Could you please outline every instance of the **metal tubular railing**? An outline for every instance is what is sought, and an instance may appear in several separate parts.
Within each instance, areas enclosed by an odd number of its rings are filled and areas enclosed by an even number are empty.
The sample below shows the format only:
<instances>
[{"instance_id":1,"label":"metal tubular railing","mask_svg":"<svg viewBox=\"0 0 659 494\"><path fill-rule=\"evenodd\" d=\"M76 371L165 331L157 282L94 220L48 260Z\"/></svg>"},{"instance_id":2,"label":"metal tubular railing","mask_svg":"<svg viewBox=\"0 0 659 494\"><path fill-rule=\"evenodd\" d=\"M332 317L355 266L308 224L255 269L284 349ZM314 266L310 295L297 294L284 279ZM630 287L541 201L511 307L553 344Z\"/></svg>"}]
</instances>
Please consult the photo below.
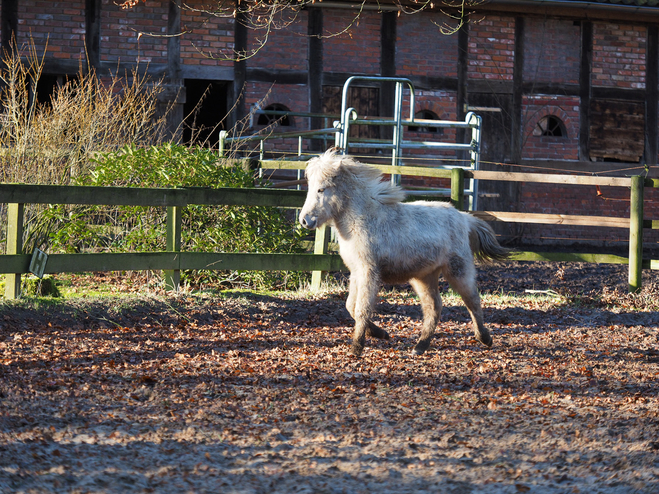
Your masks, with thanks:
<instances>
[{"instance_id":1,"label":"metal tubular railing","mask_svg":"<svg viewBox=\"0 0 659 494\"><path fill-rule=\"evenodd\" d=\"M479 170L481 139L481 117L472 112L467 113L464 121L436 120L423 119L415 120L415 90L412 82L408 78L387 77L351 76L343 85L340 120L334 122L334 127L293 132L281 132L265 135L254 135L230 137L228 132L220 131L220 155L224 157L228 144L245 142L260 141L260 160L265 161L265 149L263 144L266 140L294 138L298 139L298 157L302 159L302 139L326 138L333 136L335 146L345 154L349 153L351 148L368 149L391 150L391 162L393 166L405 165L404 150L455 151L469 153L469 166L452 165L444 164L440 168L453 168L458 167L474 170ZM349 89L356 82L367 83L395 83L394 115L389 118L360 118L355 108L348 107ZM403 140L404 127L419 126L434 128L471 129L471 138L469 143ZM350 129L356 125L393 127L392 139L357 138L350 136ZM313 113L288 112L277 110L265 110L257 109L256 113L277 116L299 116L313 118L332 118L335 116ZM469 198L469 209L477 211L478 183L476 179L469 179L465 193ZM409 92L409 119L403 119L404 95L405 87ZM400 174L393 174L391 178L393 183L400 184ZM437 159L437 156L425 155L425 159Z\"/></svg>"}]
</instances>

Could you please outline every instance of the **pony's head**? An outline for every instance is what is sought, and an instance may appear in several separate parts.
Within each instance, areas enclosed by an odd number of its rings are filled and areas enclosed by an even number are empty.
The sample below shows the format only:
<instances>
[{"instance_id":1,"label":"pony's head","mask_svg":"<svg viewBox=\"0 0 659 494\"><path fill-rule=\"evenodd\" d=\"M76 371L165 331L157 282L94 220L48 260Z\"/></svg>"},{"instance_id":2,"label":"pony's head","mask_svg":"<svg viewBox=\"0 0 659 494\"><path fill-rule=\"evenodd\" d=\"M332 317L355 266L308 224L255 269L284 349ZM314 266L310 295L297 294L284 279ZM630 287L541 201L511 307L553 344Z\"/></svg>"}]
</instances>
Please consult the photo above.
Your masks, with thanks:
<instances>
[{"instance_id":1,"label":"pony's head","mask_svg":"<svg viewBox=\"0 0 659 494\"><path fill-rule=\"evenodd\" d=\"M377 168L359 163L349 156L339 155L334 147L319 156L308 161L306 169L306 176L308 184L308 191L306 200L300 214L300 222L305 228L314 229L319 227L341 214L346 201L357 198L376 201L382 204L401 202L405 196L403 190L382 180L382 174Z\"/></svg>"},{"instance_id":2,"label":"pony's head","mask_svg":"<svg viewBox=\"0 0 659 494\"><path fill-rule=\"evenodd\" d=\"M320 227L329 221L336 206L336 178L340 171L341 158L333 148L318 157L309 160L305 173L308 184L308 190L305 203L300 213L299 220L303 227L311 230Z\"/></svg>"}]
</instances>

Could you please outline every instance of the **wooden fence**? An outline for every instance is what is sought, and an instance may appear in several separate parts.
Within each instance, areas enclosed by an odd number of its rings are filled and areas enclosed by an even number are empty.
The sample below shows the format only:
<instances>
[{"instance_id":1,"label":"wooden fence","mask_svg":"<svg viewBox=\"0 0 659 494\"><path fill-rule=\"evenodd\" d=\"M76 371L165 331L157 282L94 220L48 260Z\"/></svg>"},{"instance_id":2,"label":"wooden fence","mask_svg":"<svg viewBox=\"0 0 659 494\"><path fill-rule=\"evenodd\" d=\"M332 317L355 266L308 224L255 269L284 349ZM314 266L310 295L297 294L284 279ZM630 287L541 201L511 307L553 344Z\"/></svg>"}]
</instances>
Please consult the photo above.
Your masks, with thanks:
<instances>
[{"instance_id":1,"label":"wooden fence","mask_svg":"<svg viewBox=\"0 0 659 494\"><path fill-rule=\"evenodd\" d=\"M328 254L329 232L325 227L316 231L313 254L281 254L190 252L181 251L181 220L183 208L189 205L232 205L301 208L307 192L287 189L184 188L170 189L0 184L0 203L8 204L6 255L0 255L0 273L6 274L5 298L12 299L19 296L21 275L30 272L31 255L22 251L24 204L55 204L137 206L151 206L167 208L166 250L161 252L50 254L43 273L142 270L164 270L166 287L174 290L178 288L181 270L265 270L312 271L312 287L319 288L322 272L346 270L339 256ZM629 230L630 248L628 258L613 255L543 252L517 252L513 260L570 261L629 264L629 290L637 292L641 287L641 273L643 268L659 269L659 260L643 260L643 228L659 229L659 221L643 220L643 192L645 187L659 187L659 180L639 177L611 178L473 171L375 165L385 173L392 174L446 178L451 180L451 200L458 208L464 204L464 180L471 178L482 180L504 180L561 184L614 186L630 188L631 212L630 218L495 212L474 212L484 220L625 228ZM304 162L262 162L269 169L300 169Z\"/></svg>"}]
</instances>

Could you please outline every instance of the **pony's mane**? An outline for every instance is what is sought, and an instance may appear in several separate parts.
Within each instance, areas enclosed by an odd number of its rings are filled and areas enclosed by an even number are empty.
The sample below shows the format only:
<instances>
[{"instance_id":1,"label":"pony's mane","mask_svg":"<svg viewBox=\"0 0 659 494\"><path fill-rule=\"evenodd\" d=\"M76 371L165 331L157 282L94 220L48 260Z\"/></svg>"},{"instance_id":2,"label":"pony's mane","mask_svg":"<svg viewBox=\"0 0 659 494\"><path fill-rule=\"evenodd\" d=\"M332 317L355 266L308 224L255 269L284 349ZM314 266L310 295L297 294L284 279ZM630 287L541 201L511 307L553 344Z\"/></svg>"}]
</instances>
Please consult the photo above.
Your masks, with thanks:
<instances>
[{"instance_id":1,"label":"pony's mane","mask_svg":"<svg viewBox=\"0 0 659 494\"><path fill-rule=\"evenodd\" d=\"M376 168L359 162L350 156L346 156L338 155L336 149L330 149L317 158L310 160L306 170L307 176L312 175L320 174L321 181L346 172L351 173L361 183L363 193L367 194L382 204L391 204L401 202L405 199L405 193L400 187L383 180L383 174Z\"/></svg>"}]
</instances>

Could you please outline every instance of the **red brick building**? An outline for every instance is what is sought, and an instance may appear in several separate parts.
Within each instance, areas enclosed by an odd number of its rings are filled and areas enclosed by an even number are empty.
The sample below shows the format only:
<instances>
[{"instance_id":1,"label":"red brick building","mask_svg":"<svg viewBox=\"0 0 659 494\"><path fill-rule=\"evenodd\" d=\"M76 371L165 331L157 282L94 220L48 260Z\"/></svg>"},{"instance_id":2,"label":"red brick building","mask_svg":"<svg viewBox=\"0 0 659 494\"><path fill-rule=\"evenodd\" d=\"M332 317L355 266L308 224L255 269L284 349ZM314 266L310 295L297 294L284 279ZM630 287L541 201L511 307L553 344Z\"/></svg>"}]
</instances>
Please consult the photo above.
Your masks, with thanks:
<instances>
[{"instance_id":1,"label":"red brick building","mask_svg":"<svg viewBox=\"0 0 659 494\"><path fill-rule=\"evenodd\" d=\"M266 43L259 49L265 31L252 31L238 18L210 15L202 11L208 2L193 0L181 9L181 1L148 0L122 11L114 0L74 0L63 2L28 0L2 0L1 19L2 44L6 49L14 35L19 45L31 39L46 52L45 76L39 88L43 95L60 77L75 75L82 59L103 74L139 67L167 84L166 98L177 103L174 119L180 119L195 106L204 91L209 90L198 119L209 126L230 114L226 127L247 115L252 104L270 105L296 112L335 113L343 81L354 74L409 77L417 91L416 109L428 118L459 120L474 106L483 118L483 169L545 173L584 173L617 176L640 174L647 165L650 175L656 178L659 134L659 0L590 1L568 0L492 0L473 8L468 22L452 35L441 34L439 26L450 20L438 10L408 15L395 4L365 3L358 18L359 6L345 1L318 1L301 9L286 28L270 32ZM479 209L548 213L628 216L627 190L575 186L563 188L527 183L493 183L482 183ZM624 230L518 225L503 232L514 241L531 244L583 242L609 247L623 246L628 234ZM354 96L360 114L391 115L392 88L365 85ZM646 217L659 219L659 195L654 190L647 193ZM321 119L290 118L289 125L299 130L326 125ZM645 230L649 248L657 248L657 233ZM230 60L235 53L251 53L245 60Z\"/></svg>"}]
</instances>

